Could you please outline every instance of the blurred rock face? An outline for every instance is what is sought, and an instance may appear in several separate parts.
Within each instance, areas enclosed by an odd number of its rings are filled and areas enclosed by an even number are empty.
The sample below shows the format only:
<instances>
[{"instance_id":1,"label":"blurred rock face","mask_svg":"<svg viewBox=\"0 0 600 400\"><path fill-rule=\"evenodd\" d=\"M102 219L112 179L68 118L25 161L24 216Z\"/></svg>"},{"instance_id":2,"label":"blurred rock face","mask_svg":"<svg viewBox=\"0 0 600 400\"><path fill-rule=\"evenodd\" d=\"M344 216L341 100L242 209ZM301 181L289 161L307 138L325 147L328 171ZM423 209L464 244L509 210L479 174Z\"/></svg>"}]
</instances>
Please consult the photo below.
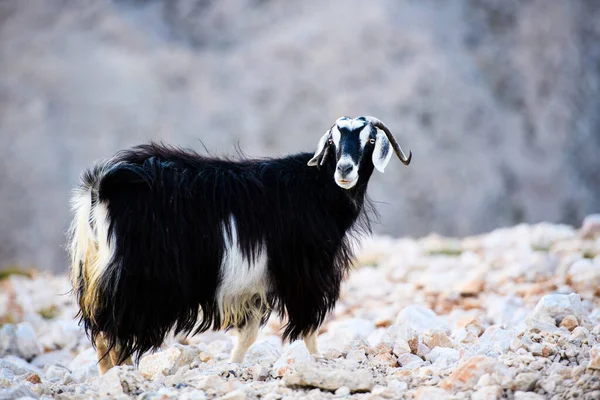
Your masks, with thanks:
<instances>
[{"instance_id":1,"label":"blurred rock face","mask_svg":"<svg viewBox=\"0 0 600 400\"><path fill-rule=\"evenodd\" d=\"M235 154L237 144L247 156L272 156L301 151L312 151L322 133L340 116L374 115L390 126L405 149L414 151L413 163L408 168L393 159L385 174L373 177L370 192L382 217L376 231L398 235L420 235L432 231L450 235L472 234L505 225L544 220L577 224L584 215L600 209L600 24L600 9L596 1L543 1L513 2L486 0L397 2L385 1L274 2L269 0L82 1L38 0L0 3L0 205L0 266L15 263L59 270L65 268L63 242L69 216L68 197L82 169L124 147L155 139L204 151L202 143L214 154Z\"/></svg>"}]
</instances>

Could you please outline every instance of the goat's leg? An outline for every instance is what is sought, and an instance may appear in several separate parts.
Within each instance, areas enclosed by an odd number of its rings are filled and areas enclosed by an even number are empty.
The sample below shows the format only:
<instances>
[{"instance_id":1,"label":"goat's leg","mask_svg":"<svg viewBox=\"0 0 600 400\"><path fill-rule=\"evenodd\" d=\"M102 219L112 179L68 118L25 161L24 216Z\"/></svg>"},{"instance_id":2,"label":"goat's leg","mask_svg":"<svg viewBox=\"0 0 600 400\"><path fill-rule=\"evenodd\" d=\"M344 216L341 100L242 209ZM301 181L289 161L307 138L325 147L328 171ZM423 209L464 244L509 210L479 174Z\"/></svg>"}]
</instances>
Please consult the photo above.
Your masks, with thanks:
<instances>
[{"instance_id":1,"label":"goat's leg","mask_svg":"<svg viewBox=\"0 0 600 400\"><path fill-rule=\"evenodd\" d=\"M117 344L110 352L110 358L114 366L121 365L133 365L133 361L132 361L131 357L129 357L121 363L119 363L120 354L121 350L121 346Z\"/></svg>"},{"instance_id":2,"label":"goat's leg","mask_svg":"<svg viewBox=\"0 0 600 400\"><path fill-rule=\"evenodd\" d=\"M108 350L108 344L105 339L103 334L99 333L94 340L94 343L96 348L98 360L98 364L100 375L104 374L111 368L115 365L110 354Z\"/></svg>"},{"instance_id":3,"label":"goat's leg","mask_svg":"<svg viewBox=\"0 0 600 400\"><path fill-rule=\"evenodd\" d=\"M253 316L249 317L246 323L243 327L238 328L239 335L238 336L238 341L232 353L231 360L232 363L242 363L246 354L251 345L255 342L258 335L260 324L260 319Z\"/></svg>"},{"instance_id":4,"label":"goat's leg","mask_svg":"<svg viewBox=\"0 0 600 400\"><path fill-rule=\"evenodd\" d=\"M318 349L317 340L317 336L318 334L316 330L303 337L304 342L309 352L309 353L315 357L321 357L321 355Z\"/></svg>"}]
</instances>

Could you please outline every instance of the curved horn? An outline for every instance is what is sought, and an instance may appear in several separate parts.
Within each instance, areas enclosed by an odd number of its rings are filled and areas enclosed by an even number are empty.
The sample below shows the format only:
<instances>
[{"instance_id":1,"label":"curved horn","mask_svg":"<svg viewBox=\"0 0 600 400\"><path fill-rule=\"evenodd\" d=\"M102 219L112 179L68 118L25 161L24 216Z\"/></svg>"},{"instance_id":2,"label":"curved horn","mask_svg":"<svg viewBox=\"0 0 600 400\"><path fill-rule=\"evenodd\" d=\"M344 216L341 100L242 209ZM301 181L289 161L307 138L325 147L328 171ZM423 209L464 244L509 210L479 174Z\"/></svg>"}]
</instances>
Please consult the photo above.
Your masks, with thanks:
<instances>
[{"instance_id":1,"label":"curved horn","mask_svg":"<svg viewBox=\"0 0 600 400\"><path fill-rule=\"evenodd\" d=\"M401 161L405 165L409 165L411 161L412 156L412 152L410 150L407 158L399 144L387 126L380 120L374 117L366 116L365 119L370 123L377 128L381 129L386 135L396 154Z\"/></svg>"}]
</instances>

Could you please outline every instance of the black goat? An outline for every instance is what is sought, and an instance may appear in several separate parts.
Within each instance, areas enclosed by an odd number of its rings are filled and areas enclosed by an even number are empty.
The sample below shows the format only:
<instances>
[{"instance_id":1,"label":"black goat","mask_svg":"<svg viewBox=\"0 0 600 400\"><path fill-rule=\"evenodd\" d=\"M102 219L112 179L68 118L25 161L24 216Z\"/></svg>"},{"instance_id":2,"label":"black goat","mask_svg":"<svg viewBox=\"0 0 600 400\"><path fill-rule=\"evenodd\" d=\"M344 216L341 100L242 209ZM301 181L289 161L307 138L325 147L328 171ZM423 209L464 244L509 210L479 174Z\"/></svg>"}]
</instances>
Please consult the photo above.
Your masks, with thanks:
<instances>
[{"instance_id":1,"label":"black goat","mask_svg":"<svg viewBox=\"0 0 600 400\"><path fill-rule=\"evenodd\" d=\"M282 158L235 161L203 157L193 152L156 144L142 145L119 153L113 158L84 173L81 184L73 199L74 218L71 230L72 283L81 309L81 319L97 350L102 372L160 346L168 332L183 333L200 332L210 329L240 329L240 337L232 356L232 362L241 362L272 310L288 320L283 332L284 339L303 338L310 352L317 353L316 332L337 301L341 283L351 264L352 252L349 240L353 232L370 231L369 216L365 209L367 183L375 167L382 172L394 150L404 164L409 165L412 154L406 157L388 129L381 121L371 117L343 118L336 121L319 142L315 154L302 153Z\"/></svg>"}]
</instances>

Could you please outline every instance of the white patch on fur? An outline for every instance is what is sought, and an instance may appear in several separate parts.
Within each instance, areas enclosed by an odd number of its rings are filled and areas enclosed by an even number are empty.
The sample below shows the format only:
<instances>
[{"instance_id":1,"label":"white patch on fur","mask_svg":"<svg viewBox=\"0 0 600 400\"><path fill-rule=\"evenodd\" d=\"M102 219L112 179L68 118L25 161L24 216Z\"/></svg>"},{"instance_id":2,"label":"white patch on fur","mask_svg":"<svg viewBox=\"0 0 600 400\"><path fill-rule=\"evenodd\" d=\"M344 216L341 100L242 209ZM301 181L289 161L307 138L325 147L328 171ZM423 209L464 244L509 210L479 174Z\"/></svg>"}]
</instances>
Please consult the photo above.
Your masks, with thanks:
<instances>
[{"instance_id":1,"label":"white patch on fur","mask_svg":"<svg viewBox=\"0 0 600 400\"><path fill-rule=\"evenodd\" d=\"M93 209L93 217L94 225L96 228L96 240L98 247L98 260L94 269L92 272L93 276L100 277L113 257L113 250L109 244L108 236L109 234L109 225L107 205L99 201Z\"/></svg>"},{"instance_id":2,"label":"white patch on fur","mask_svg":"<svg viewBox=\"0 0 600 400\"><path fill-rule=\"evenodd\" d=\"M70 275L73 288L78 287L83 272L80 267L80 263L85 263L89 251L94 245L95 239L94 234L90 226L89 220L91 211L91 200L89 190L77 189L71 200L71 206L74 216L69 231L71 266L71 270Z\"/></svg>"},{"instance_id":3,"label":"white patch on fur","mask_svg":"<svg viewBox=\"0 0 600 400\"><path fill-rule=\"evenodd\" d=\"M227 233L225 223L223 224L225 248L220 274L221 282L217 292L217 300L223 321L236 323L241 316L240 312L247 311L248 303L256 294L262 299L266 299L267 285L267 265L266 250L262 249L255 262L251 263L244 257L239 245L235 218L231 216L229 222L229 227L231 231L231 238Z\"/></svg>"},{"instance_id":4,"label":"white patch on fur","mask_svg":"<svg viewBox=\"0 0 600 400\"><path fill-rule=\"evenodd\" d=\"M365 120L351 119L347 117L341 117L336 121L336 125L340 128L345 128L349 130L349 131L353 131L362 127L368 123Z\"/></svg>"},{"instance_id":5,"label":"white patch on fur","mask_svg":"<svg viewBox=\"0 0 600 400\"><path fill-rule=\"evenodd\" d=\"M360 142L361 148L363 151L365 147L370 138L371 130L370 126L366 126L361 130L360 135Z\"/></svg>"},{"instance_id":6,"label":"white patch on fur","mask_svg":"<svg viewBox=\"0 0 600 400\"><path fill-rule=\"evenodd\" d=\"M338 148L339 148L340 141L341 139L341 134L337 126L334 126L331 131L332 137L332 139L337 149Z\"/></svg>"}]
</instances>

